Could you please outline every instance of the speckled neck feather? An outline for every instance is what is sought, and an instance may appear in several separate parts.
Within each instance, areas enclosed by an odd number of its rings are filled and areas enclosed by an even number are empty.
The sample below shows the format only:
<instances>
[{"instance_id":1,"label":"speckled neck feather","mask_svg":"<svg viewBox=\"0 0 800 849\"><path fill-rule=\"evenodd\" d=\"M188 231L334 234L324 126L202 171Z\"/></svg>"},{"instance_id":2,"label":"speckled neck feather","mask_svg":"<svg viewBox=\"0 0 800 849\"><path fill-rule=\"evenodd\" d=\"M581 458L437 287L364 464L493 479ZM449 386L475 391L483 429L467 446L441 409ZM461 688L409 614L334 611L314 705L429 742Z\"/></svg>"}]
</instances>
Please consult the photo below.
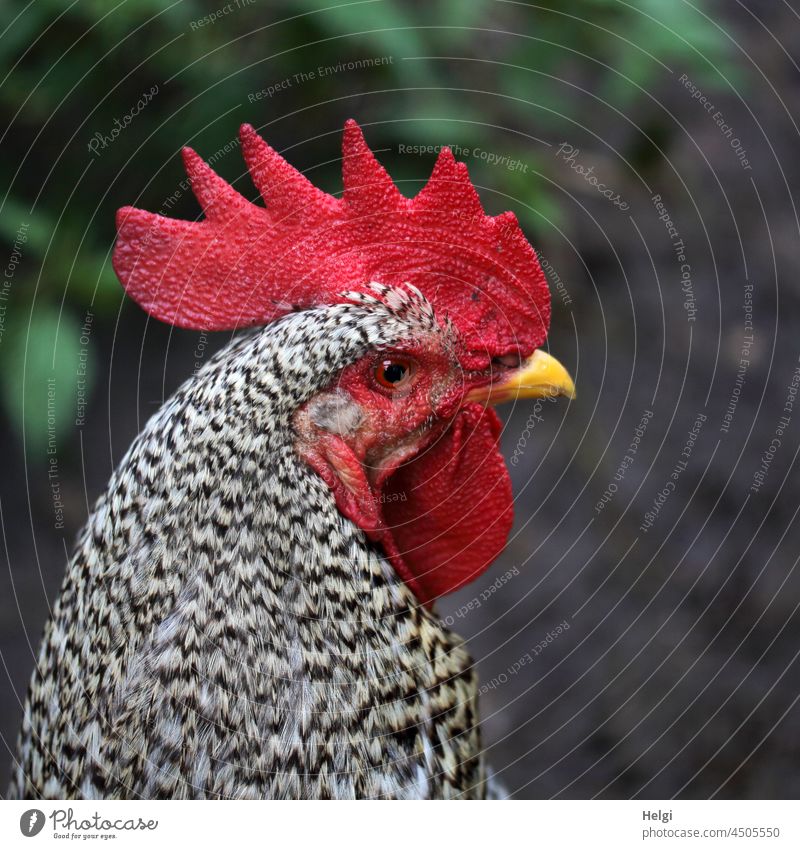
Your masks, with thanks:
<instances>
[{"instance_id":1,"label":"speckled neck feather","mask_svg":"<svg viewBox=\"0 0 800 849\"><path fill-rule=\"evenodd\" d=\"M476 688L471 662L459 639L439 626L355 525L339 515L328 487L295 455L290 424L293 411L363 353L417 331L426 309L392 309L376 301L333 305L291 314L271 326L235 340L183 386L146 425L119 466L81 534L45 637L26 707L11 797L292 798L476 798L486 794L476 717Z\"/></svg>"}]
</instances>

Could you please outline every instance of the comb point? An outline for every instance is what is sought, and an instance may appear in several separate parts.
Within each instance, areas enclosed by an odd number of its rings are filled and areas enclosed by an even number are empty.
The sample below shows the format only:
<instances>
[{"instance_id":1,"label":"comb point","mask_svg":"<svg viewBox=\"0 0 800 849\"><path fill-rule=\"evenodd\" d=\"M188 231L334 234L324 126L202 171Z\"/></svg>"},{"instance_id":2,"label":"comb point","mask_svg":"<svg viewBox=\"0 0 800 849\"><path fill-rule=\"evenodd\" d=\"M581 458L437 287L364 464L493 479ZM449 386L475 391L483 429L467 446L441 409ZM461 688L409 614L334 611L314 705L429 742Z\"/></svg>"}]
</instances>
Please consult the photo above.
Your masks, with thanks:
<instances>
[{"instance_id":1,"label":"comb point","mask_svg":"<svg viewBox=\"0 0 800 849\"><path fill-rule=\"evenodd\" d=\"M345 123L342 149L343 153L342 162L344 194L344 201L348 206L362 210L384 211L401 206L405 200L395 185L389 174L377 159L367 144L360 127L352 118Z\"/></svg>"},{"instance_id":2,"label":"comb point","mask_svg":"<svg viewBox=\"0 0 800 849\"><path fill-rule=\"evenodd\" d=\"M186 146L180 149L185 170L190 180L191 188L207 219L229 220L240 215L251 204L209 166L192 148Z\"/></svg>"},{"instance_id":3,"label":"comb point","mask_svg":"<svg viewBox=\"0 0 800 849\"><path fill-rule=\"evenodd\" d=\"M308 179L290 164L256 132L251 124L243 124L240 129L240 139L244 158L252 180L259 192L273 217L281 218L301 212L306 216L313 217L316 210L328 209L333 198L315 187Z\"/></svg>"}]
</instances>

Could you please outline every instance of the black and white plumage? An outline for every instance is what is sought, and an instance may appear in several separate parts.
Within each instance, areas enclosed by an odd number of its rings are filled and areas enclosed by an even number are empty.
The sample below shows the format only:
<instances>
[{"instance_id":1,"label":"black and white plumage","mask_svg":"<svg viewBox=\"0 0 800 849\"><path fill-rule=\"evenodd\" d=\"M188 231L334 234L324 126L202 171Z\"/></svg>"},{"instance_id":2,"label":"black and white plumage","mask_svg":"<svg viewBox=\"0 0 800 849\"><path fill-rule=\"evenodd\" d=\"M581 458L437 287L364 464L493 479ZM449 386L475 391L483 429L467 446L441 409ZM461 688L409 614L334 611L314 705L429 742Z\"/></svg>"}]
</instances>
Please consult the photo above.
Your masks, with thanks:
<instances>
[{"instance_id":1,"label":"black and white plumage","mask_svg":"<svg viewBox=\"0 0 800 849\"><path fill-rule=\"evenodd\" d=\"M416 290L381 288L375 296L354 296L350 301L289 314L276 323L235 340L179 389L138 435L96 505L80 538L45 636L26 706L10 796L38 798L482 798L487 794L476 713L477 686L470 658L462 645L414 595L360 528L341 514L329 488L297 454L294 416L299 408L366 353L421 334L452 346L455 330L434 317L431 306Z\"/></svg>"}]
</instances>

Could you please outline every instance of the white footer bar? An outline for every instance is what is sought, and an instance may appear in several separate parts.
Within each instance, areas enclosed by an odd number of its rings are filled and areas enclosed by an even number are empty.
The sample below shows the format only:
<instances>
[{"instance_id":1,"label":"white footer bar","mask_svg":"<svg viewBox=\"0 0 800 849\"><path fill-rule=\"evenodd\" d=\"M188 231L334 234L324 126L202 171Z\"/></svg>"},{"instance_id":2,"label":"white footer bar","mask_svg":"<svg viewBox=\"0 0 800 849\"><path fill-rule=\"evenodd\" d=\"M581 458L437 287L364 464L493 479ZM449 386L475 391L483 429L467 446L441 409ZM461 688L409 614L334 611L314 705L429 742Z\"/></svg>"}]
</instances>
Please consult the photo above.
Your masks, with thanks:
<instances>
[{"instance_id":1,"label":"white footer bar","mask_svg":"<svg viewBox=\"0 0 800 849\"><path fill-rule=\"evenodd\" d=\"M488 849L548 849L650 847L800 847L800 804L794 801L562 801L458 802L451 803L419 802L140 802L0 802L0 846L88 844L182 848L212 846L229 849L253 845L272 847L347 845L348 849L415 849L419 845L456 849L478 846Z\"/></svg>"}]
</instances>

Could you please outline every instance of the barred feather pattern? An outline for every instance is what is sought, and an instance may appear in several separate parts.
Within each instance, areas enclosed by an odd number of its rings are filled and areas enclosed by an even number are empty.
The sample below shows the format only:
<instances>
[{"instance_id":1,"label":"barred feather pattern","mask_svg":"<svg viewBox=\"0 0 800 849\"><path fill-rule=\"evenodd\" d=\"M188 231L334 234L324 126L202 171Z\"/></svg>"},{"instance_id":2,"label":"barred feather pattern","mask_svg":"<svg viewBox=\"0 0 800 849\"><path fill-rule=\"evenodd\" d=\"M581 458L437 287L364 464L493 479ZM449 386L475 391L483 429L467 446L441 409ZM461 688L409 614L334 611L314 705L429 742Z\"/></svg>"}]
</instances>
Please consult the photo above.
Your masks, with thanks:
<instances>
[{"instance_id":1,"label":"barred feather pattern","mask_svg":"<svg viewBox=\"0 0 800 849\"><path fill-rule=\"evenodd\" d=\"M267 328L236 339L182 386L145 427L120 464L83 530L44 638L25 709L11 796L33 798L481 798L486 792L476 713L477 688L471 661L461 641L424 608L358 528L337 511L330 489L294 453L291 413L366 352L418 333L453 332L437 322L429 305L417 291L377 287L374 297L359 295L345 303L292 313Z\"/></svg>"}]
</instances>

